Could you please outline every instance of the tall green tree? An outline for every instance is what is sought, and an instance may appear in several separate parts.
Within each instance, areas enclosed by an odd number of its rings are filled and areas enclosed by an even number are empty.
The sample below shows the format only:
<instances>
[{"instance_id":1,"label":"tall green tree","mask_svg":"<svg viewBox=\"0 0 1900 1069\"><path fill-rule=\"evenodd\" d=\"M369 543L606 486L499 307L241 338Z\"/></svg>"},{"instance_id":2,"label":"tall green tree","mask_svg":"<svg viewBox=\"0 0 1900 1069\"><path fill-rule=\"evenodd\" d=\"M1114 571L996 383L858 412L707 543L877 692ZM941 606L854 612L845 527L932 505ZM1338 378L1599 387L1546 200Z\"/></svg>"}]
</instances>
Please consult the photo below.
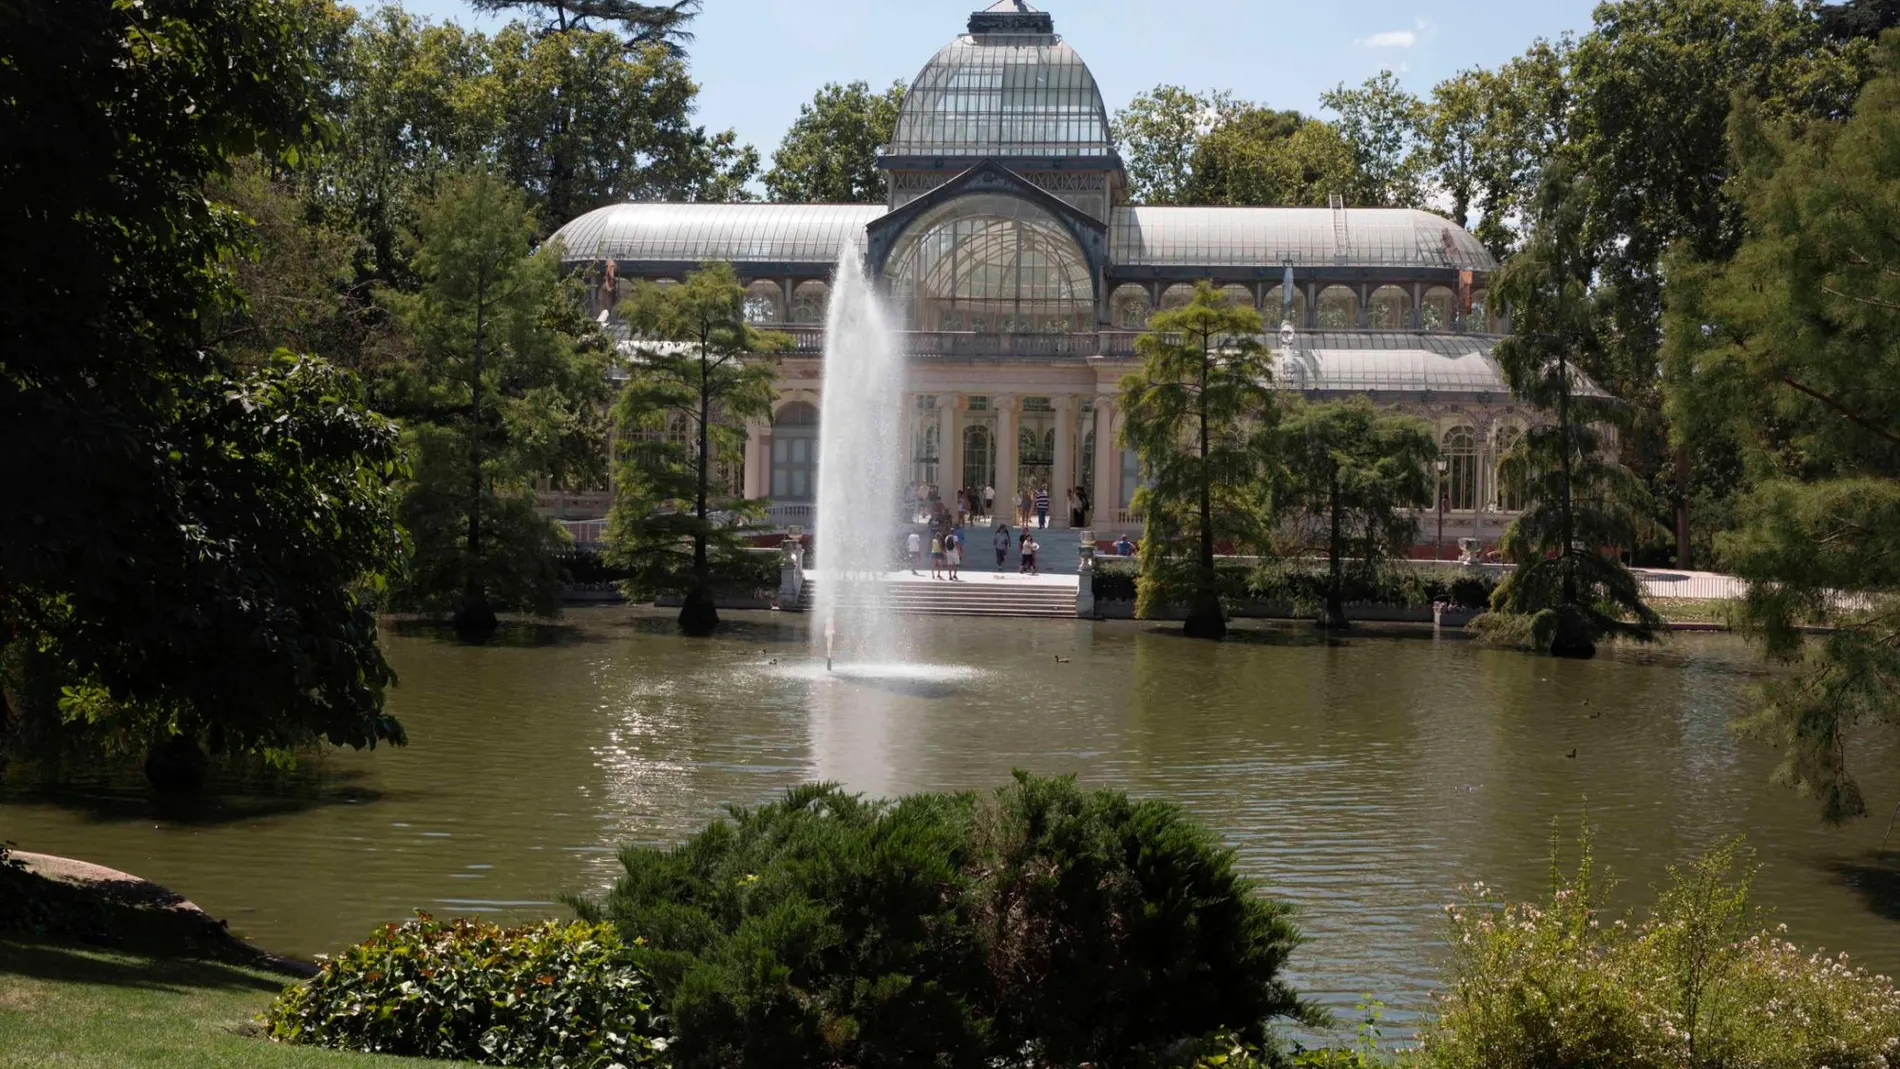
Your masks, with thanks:
<instances>
[{"instance_id":1,"label":"tall green tree","mask_svg":"<svg viewBox=\"0 0 1900 1069\"><path fill-rule=\"evenodd\" d=\"M811 203L882 203L886 198L885 182L878 166L878 151L891 141L906 90L904 83L895 83L882 93L874 93L866 82L855 81L846 85L827 83L808 104L801 105L799 117L783 137L764 180L770 199L780 202Z\"/></svg>"},{"instance_id":2,"label":"tall green tree","mask_svg":"<svg viewBox=\"0 0 1900 1069\"><path fill-rule=\"evenodd\" d=\"M1438 453L1434 432L1423 420L1402 413L1376 410L1366 398L1355 398L1350 401L1294 405L1282 416L1276 441L1281 470L1275 492L1281 514L1302 516L1307 530L1317 530L1329 563L1325 621L1327 627L1349 627L1343 595L1349 558L1355 558L1362 575L1374 575L1384 559L1414 543L1419 525L1415 510L1431 505L1433 488L1429 470Z\"/></svg>"},{"instance_id":3,"label":"tall green tree","mask_svg":"<svg viewBox=\"0 0 1900 1069\"><path fill-rule=\"evenodd\" d=\"M1276 111L1247 104L1198 140L1192 159L1192 172L1181 199L1186 203L1235 206L1258 205L1327 205L1329 193L1357 185L1352 152L1333 126L1290 111Z\"/></svg>"},{"instance_id":4,"label":"tall green tree","mask_svg":"<svg viewBox=\"0 0 1900 1069\"><path fill-rule=\"evenodd\" d=\"M1161 85L1136 96L1128 106L1114 113L1111 132L1121 151L1129 182L1129 195L1136 203L1155 205L1184 203L1193 175L1194 153L1202 138L1242 105L1226 92L1195 93L1179 86Z\"/></svg>"},{"instance_id":5,"label":"tall green tree","mask_svg":"<svg viewBox=\"0 0 1900 1069\"><path fill-rule=\"evenodd\" d=\"M1270 441L1275 417L1271 355L1260 339L1260 313L1249 305L1230 304L1210 282L1202 282L1187 306L1157 312L1135 344L1141 367L1121 379L1119 403L1126 415L1122 441L1137 453L1145 480L1132 505L1145 521L1147 533L1140 550L1140 605L1151 612L1178 598L1187 604L1186 634L1219 640L1227 630L1215 566L1216 543L1225 540L1240 546L1265 546L1271 538L1265 505L1272 458Z\"/></svg>"},{"instance_id":6,"label":"tall green tree","mask_svg":"<svg viewBox=\"0 0 1900 1069\"><path fill-rule=\"evenodd\" d=\"M561 278L559 246L533 249L534 219L521 194L496 175L478 171L444 180L423 210L414 264L422 284L416 293L387 292L384 299L400 325L406 362L384 387L383 400L404 419L416 470L400 512L414 542L413 574L401 592L403 605L430 611L453 610L457 627L475 634L494 630L496 609L552 614L558 607L558 528L535 513L534 485L537 478L594 480L603 465L608 358L604 336L578 313L579 302Z\"/></svg>"},{"instance_id":7,"label":"tall green tree","mask_svg":"<svg viewBox=\"0 0 1900 1069\"><path fill-rule=\"evenodd\" d=\"M1574 52L1575 114L1569 155L1594 180L1582 225L1595 256L1605 343L1586 368L1596 381L1631 403L1634 420L1626 429L1626 454L1661 502L1673 506L1677 565L1693 564L1690 504L1699 464L1734 449L1730 443L1706 442L1671 448L1661 415L1659 361L1665 253L1679 245L1701 260L1721 260L1733 255L1741 236L1739 203L1730 187L1728 119L1737 94L1757 100L1768 115L1798 123L1832 121L1843 115L1866 75L1867 41L1836 42L1826 34L1815 5L1767 0L1637 0L1599 7L1594 28Z\"/></svg>"},{"instance_id":8,"label":"tall green tree","mask_svg":"<svg viewBox=\"0 0 1900 1069\"><path fill-rule=\"evenodd\" d=\"M788 346L787 336L757 330L746 321L744 290L730 264L709 264L678 286L640 285L622 311L639 344L616 407L616 496L610 521L608 558L630 570L627 590L637 596L683 594L679 626L688 636L710 636L720 624L713 598L721 582L736 573L745 550L744 523L758 515L764 502L746 500L716 474L722 463L743 456L747 420L770 419L776 370L768 355Z\"/></svg>"},{"instance_id":9,"label":"tall green tree","mask_svg":"<svg viewBox=\"0 0 1900 1069\"><path fill-rule=\"evenodd\" d=\"M648 4L632 0L469 0L477 11L506 13L521 12L536 20L537 32L563 34L573 31L588 32L598 22L616 27L626 34L625 45L629 50L658 44L677 51L692 40L690 25L700 9L699 0L682 0L669 4Z\"/></svg>"},{"instance_id":10,"label":"tall green tree","mask_svg":"<svg viewBox=\"0 0 1900 1069\"><path fill-rule=\"evenodd\" d=\"M1900 353L1892 340L1900 334L1900 49L1900 36L1890 34L1850 119L1836 128L1779 121L1752 105L1739 109L1732 123L1746 236L1732 261L1710 264L1685 255L1672 262L1665 350L1672 426L1681 439L1717 434L1742 444L1752 487L1740 498L1736 527L1721 537L1724 553L1751 588L1742 613L1772 657L1793 669L1767 685L1746 727L1785 750L1778 778L1819 800L1823 818L1838 823L1866 814L1853 759L1863 725L1896 721L1900 703ZM1806 621L1836 625L1824 639L1809 641L1798 629Z\"/></svg>"},{"instance_id":11,"label":"tall green tree","mask_svg":"<svg viewBox=\"0 0 1900 1069\"><path fill-rule=\"evenodd\" d=\"M1402 88L1393 72L1386 69L1354 89L1342 84L1322 94L1321 103L1339 114L1336 126L1345 144L1352 150L1358 182L1351 188L1338 191L1349 205L1365 207L1418 207L1424 203L1423 173L1426 159L1419 145L1427 111L1418 98Z\"/></svg>"},{"instance_id":12,"label":"tall green tree","mask_svg":"<svg viewBox=\"0 0 1900 1069\"><path fill-rule=\"evenodd\" d=\"M322 112L318 60L290 5L259 0L162 0L122 5L25 0L1 7L0 191L9 239L23 254L0 259L0 469L11 490L0 516L0 641L29 642L58 666L83 714L134 718L155 752L286 748L316 739L356 746L402 740L402 728L382 711L391 674L381 655L366 590L399 562L388 484L396 462L393 427L366 412L357 382L321 361L284 356L238 363L206 331L234 314L240 300L230 266L247 256L244 220L227 202L209 195L234 158L254 153L285 167L309 149ZM0 689L0 734L12 716Z\"/></svg>"},{"instance_id":13,"label":"tall green tree","mask_svg":"<svg viewBox=\"0 0 1900 1069\"><path fill-rule=\"evenodd\" d=\"M1620 416L1613 400L1587 386L1579 368L1601 344L1597 303L1590 291L1592 258L1581 242L1582 219L1590 194L1589 183L1559 164L1548 171L1536 202L1530 240L1504 269L1495 290L1513 308L1514 332L1496 347L1496 358L1515 394L1547 410L1555 421L1528 430L1503 465L1502 477L1520 489L1524 509L1503 534L1502 548L1518 565L1493 596L1493 612L1473 623L1483 634L1526 640L1537 649L1561 656L1592 656L1599 638L1612 635L1652 641L1663 621L1644 602L1635 576L1609 551L1633 544L1641 524L1642 482L1609 456L1600 429Z\"/></svg>"}]
</instances>

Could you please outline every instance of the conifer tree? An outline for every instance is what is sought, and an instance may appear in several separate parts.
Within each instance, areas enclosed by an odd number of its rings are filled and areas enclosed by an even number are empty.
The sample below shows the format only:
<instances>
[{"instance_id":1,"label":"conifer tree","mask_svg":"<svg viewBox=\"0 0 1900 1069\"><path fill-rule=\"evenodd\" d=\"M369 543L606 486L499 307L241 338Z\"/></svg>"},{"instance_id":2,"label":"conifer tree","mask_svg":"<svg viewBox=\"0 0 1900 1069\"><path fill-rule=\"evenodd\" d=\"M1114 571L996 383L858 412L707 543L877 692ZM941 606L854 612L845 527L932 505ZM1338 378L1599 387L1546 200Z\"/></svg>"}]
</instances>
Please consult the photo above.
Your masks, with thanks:
<instances>
[{"instance_id":1,"label":"conifer tree","mask_svg":"<svg viewBox=\"0 0 1900 1069\"><path fill-rule=\"evenodd\" d=\"M1480 632L1561 656L1592 657L1598 640L1608 634L1652 641L1663 621L1644 603L1638 582L1613 551L1632 544L1643 522L1645 491L1640 480L1609 456L1601 430L1621 415L1614 401L1587 383L1577 368L1600 344L1589 286L1592 264L1579 236L1587 189L1560 164L1547 173L1536 204L1534 228L1526 247L1507 265L1495 289L1512 310L1515 332L1498 345L1495 356L1515 393L1548 411L1554 421L1528 430L1503 465L1502 477L1519 487L1526 506L1502 538L1502 548L1518 565L1493 596L1493 612L1473 623Z\"/></svg>"},{"instance_id":2,"label":"conifer tree","mask_svg":"<svg viewBox=\"0 0 1900 1069\"><path fill-rule=\"evenodd\" d=\"M1227 627L1215 570L1215 545L1224 540L1240 545L1264 545L1271 537L1264 514L1271 457L1270 438L1275 410L1270 354L1260 340L1261 316L1252 306L1229 304L1211 282L1201 282L1188 306L1157 312L1135 344L1142 367L1121 379L1120 404L1125 413L1124 442L1137 451L1145 481L1132 503L1147 525L1140 553L1139 607L1145 614L1159 611L1175 598L1185 599L1188 611L1186 633L1191 637L1222 639Z\"/></svg>"},{"instance_id":3,"label":"conifer tree","mask_svg":"<svg viewBox=\"0 0 1900 1069\"><path fill-rule=\"evenodd\" d=\"M711 264L674 286L640 285L622 311L637 340L637 351L615 410L617 486L611 522L609 559L631 570L626 589L634 595L677 594L685 596L678 625L688 636L708 636L719 626L714 591L742 560L745 523L758 515L764 502L746 500L718 475L722 463L743 456L747 420L770 418L776 369L763 356L788 345L785 335L755 329L745 319L745 292L730 264Z\"/></svg>"}]
</instances>

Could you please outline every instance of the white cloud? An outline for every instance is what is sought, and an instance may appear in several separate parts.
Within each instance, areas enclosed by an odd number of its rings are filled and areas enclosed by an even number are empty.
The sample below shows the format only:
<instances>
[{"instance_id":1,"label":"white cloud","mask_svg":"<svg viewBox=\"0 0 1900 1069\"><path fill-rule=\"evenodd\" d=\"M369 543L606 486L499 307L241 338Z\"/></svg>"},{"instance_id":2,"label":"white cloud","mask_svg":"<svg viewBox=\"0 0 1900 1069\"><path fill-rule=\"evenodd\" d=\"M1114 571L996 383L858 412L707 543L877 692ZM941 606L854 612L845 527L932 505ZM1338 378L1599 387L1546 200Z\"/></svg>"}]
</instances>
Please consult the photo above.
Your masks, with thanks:
<instances>
[{"instance_id":1,"label":"white cloud","mask_svg":"<svg viewBox=\"0 0 1900 1069\"><path fill-rule=\"evenodd\" d=\"M1418 35L1414 30L1394 30L1377 33L1365 38L1360 39L1355 43L1368 48L1411 48L1417 43Z\"/></svg>"}]
</instances>

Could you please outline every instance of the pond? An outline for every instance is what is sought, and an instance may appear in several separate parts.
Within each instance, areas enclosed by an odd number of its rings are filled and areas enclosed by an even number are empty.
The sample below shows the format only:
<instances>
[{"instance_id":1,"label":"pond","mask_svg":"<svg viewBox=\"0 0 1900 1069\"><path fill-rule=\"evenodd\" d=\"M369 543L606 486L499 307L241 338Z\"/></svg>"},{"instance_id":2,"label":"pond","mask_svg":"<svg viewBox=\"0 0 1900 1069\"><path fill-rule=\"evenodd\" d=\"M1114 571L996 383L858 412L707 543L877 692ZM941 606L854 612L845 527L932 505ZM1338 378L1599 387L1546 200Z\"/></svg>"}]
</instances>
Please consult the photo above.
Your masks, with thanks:
<instances>
[{"instance_id":1,"label":"pond","mask_svg":"<svg viewBox=\"0 0 1900 1069\"><path fill-rule=\"evenodd\" d=\"M141 791L101 787L13 795L0 811L0 838L134 872L178 889L264 947L302 955L333 951L414 909L515 920L565 914L557 894L600 891L615 877L620 844L676 841L728 805L761 803L797 782L827 778L873 794L998 785L1016 767L1176 800L1221 834L1270 892L1297 904L1308 942L1295 957L1300 988L1338 1009L1374 993L1401 1022L1427 1007L1441 957L1445 904L1474 879L1523 897L1543 891L1553 816L1571 839L1586 804L1599 854L1633 898L1664 877L1663 867L1724 836L1745 832L1762 857L1758 894L1804 944L1848 951L1885 973L1900 969L1900 869L1876 856L1895 788L1871 770L1894 767L1895 743L1882 739L1860 762L1876 818L1839 831L1821 827L1813 804L1768 783L1777 755L1727 728L1761 669L1748 646L1727 636L1680 636L1659 651L1621 650L1582 664L1530 657L1423 634L1324 641L1299 628L1248 632L1222 645L1194 642L1145 624L966 619L918 620L923 659L958 670L872 679L828 677L809 657L804 618L740 613L728 635L704 643L678 639L665 616L620 607L572 611L559 625L515 631L490 646L460 645L435 633L397 630L386 641L402 682L390 701L414 741L406 748L325 756L290 794L226 797L186 813L158 809Z\"/></svg>"}]
</instances>

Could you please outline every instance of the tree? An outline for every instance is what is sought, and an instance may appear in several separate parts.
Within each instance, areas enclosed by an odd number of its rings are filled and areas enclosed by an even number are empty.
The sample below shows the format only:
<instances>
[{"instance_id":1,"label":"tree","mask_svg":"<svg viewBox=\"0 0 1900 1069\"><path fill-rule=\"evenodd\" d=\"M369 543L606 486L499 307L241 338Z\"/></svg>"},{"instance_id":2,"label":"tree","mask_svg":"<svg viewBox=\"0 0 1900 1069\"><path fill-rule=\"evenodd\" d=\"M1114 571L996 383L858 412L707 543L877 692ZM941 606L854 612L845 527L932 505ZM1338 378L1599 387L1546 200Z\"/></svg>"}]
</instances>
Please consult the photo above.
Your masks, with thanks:
<instances>
[{"instance_id":1,"label":"tree","mask_svg":"<svg viewBox=\"0 0 1900 1069\"><path fill-rule=\"evenodd\" d=\"M1122 152L1129 183L1129 196L1138 203L1156 205L1183 203L1193 175L1194 154L1198 141L1242 105L1226 92L1196 94L1178 86L1162 85L1138 96L1114 116L1111 133Z\"/></svg>"},{"instance_id":2,"label":"tree","mask_svg":"<svg viewBox=\"0 0 1900 1069\"><path fill-rule=\"evenodd\" d=\"M1418 147L1426 109L1417 98L1402 88L1391 71L1386 69L1353 90L1341 85L1321 95L1322 105L1340 113L1336 125L1343 140L1352 150L1358 182L1353 188L1338 191L1349 205L1372 207L1415 207L1423 205L1424 193L1420 178L1425 164Z\"/></svg>"},{"instance_id":3,"label":"tree","mask_svg":"<svg viewBox=\"0 0 1900 1069\"><path fill-rule=\"evenodd\" d=\"M1661 262L1670 248L1680 246L1700 260L1721 260L1733 255L1741 236L1739 203L1730 188L1728 120L1737 93L1758 101L1768 116L1797 122L1832 121L1843 114L1866 75L1868 41L1835 42L1826 35L1814 5L1746 0L1637 0L1598 8L1595 28L1577 44L1573 66L1575 110L1569 152L1575 165L1594 179L1581 223L1596 258L1605 343L1585 369L1602 386L1630 402L1635 419L1627 429L1625 453L1663 501L1674 504L1677 566L1692 564L1689 503L1700 451L1719 457L1733 446L1707 441L1671 450L1661 417L1659 356L1664 281Z\"/></svg>"},{"instance_id":4,"label":"tree","mask_svg":"<svg viewBox=\"0 0 1900 1069\"><path fill-rule=\"evenodd\" d=\"M635 595L675 593L685 596L678 624L685 634L700 638L714 633L719 621L713 598L721 580L733 571L745 549L742 525L762 508L715 479L716 468L725 460L743 455L746 420L770 418L775 368L760 356L787 347L788 337L755 329L744 318L744 289L730 265L711 263L676 286L640 285L622 311L640 344L615 410L617 487L609 531L609 559L632 571L626 587Z\"/></svg>"},{"instance_id":5,"label":"tree","mask_svg":"<svg viewBox=\"0 0 1900 1069\"><path fill-rule=\"evenodd\" d=\"M383 390L391 409L404 417L416 469L400 514L415 543L413 574L401 592L403 605L432 611L453 608L457 628L476 635L494 630L496 609L552 614L557 608L559 531L534 511L534 479L598 472L607 368L605 341L578 312L578 303L561 279L558 245L531 252L534 221L521 194L494 175L480 171L443 180L436 196L423 207L414 266L422 282L419 292L384 294L409 348L404 364Z\"/></svg>"},{"instance_id":6,"label":"tree","mask_svg":"<svg viewBox=\"0 0 1900 1069\"><path fill-rule=\"evenodd\" d=\"M678 55L693 36L688 27L698 13L699 0L682 0L669 4L647 4L631 0L470 0L477 11L508 12L524 11L539 20L538 32L543 35L590 31L594 21L613 24L627 34L625 46L629 51L655 45L666 47Z\"/></svg>"},{"instance_id":7,"label":"tree","mask_svg":"<svg viewBox=\"0 0 1900 1069\"><path fill-rule=\"evenodd\" d=\"M1327 205L1329 193L1354 185L1352 153L1332 126L1290 111L1275 111L1246 104L1198 141L1192 159L1192 173L1182 198L1186 203L1216 205Z\"/></svg>"},{"instance_id":8,"label":"tree","mask_svg":"<svg viewBox=\"0 0 1900 1069\"><path fill-rule=\"evenodd\" d=\"M1594 390L1579 389L1588 382L1575 370L1602 343L1590 288L1591 258L1580 242L1582 213L1590 195L1588 185L1559 164L1548 172L1534 208L1533 230L1527 244L1505 268L1495 287L1513 309L1515 330L1494 352L1515 394L1552 412L1556 422L1526 431L1503 466L1502 477L1519 488L1525 507L1502 536L1502 548L1518 565L1493 595L1493 612L1473 623L1483 634L1527 642L1535 648L1561 656L1588 657L1605 634L1652 641L1662 621L1642 600L1640 586L1626 567L1605 550L1633 544L1641 522L1642 483L1608 456L1598 426L1617 417L1612 400Z\"/></svg>"},{"instance_id":9,"label":"tree","mask_svg":"<svg viewBox=\"0 0 1900 1069\"><path fill-rule=\"evenodd\" d=\"M1433 489L1428 470L1439 452L1433 432L1424 421L1401 413L1378 411L1363 397L1347 401L1293 406L1282 418L1277 436L1278 454L1283 467L1277 494L1286 508L1322 525L1329 564L1325 624L1337 628L1349 626L1343 595L1348 556L1356 556L1363 575L1374 575L1384 557L1413 544L1419 522L1412 510L1430 505Z\"/></svg>"},{"instance_id":10,"label":"tree","mask_svg":"<svg viewBox=\"0 0 1900 1069\"><path fill-rule=\"evenodd\" d=\"M168 0L137 5L24 0L0 10L0 35L8 44L0 85L0 179L10 239L32 253L0 260L0 469L12 491L0 518L0 641L31 643L58 665L76 714L133 725L158 755L183 754L182 762L148 764L156 780L202 775L201 745L228 752L286 748L316 739L357 747L403 740L402 727L382 711L391 674L377 647L368 588L399 563L388 484L395 474L394 429L367 412L356 380L321 361L283 356L239 366L206 335L209 324L229 321L239 298L228 267L247 253L244 223L230 205L206 195L234 158L253 153L284 166L305 151L318 122L316 59L290 5L256 0ZM0 690L0 730L12 716Z\"/></svg>"},{"instance_id":11,"label":"tree","mask_svg":"<svg viewBox=\"0 0 1900 1069\"><path fill-rule=\"evenodd\" d=\"M847 85L827 83L808 104L801 105L800 114L782 140L764 180L772 201L810 203L882 203L886 198L884 179L878 167L878 151L891 141L907 87L897 82L881 94L873 94L867 82L855 81Z\"/></svg>"},{"instance_id":12,"label":"tree","mask_svg":"<svg viewBox=\"0 0 1900 1069\"><path fill-rule=\"evenodd\" d=\"M1126 414L1122 441L1137 452L1146 481L1132 502L1148 528L1140 552L1142 602L1151 610L1183 597L1188 607L1187 635L1218 640L1227 631L1214 562L1217 539L1258 546L1270 541L1263 505L1271 454L1269 439L1275 412L1271 356L1260 340L1261 317L1252 306L1229 304L1211 282L1202 282L1188 306L1157 312L1135 344L1142 366L1121 380L1119 404Z\"/></svg>"},{"instance_id":13,"label":"tree","mask_svg":"<svg viewBox=\"0 0 1900 1069\"><path fill-rule=\"evenodd\" d=\"M1900 332L1900 246L1894 241L1893 206L1900 195L1900 40L1889 34L1880 53L1879 76L1865 86L1851 118L1837 127L1799 126L1746 103L1731 120L1746 237L1731 261L1698 263L1686 251L1671 263L1666 343L1669 411L1678 440L1715 433L1741 444L1751 486L1740 498L1736 528L1718 539L1738 574L1751 583L1741 614L1772 656L1794 670L1768 684L1746 728L1785 749L1778 779L1820 800L1822 817L1832 824L1864 816L1867 808L1849 761L1860 725L1897 719L1900 681L1900 359L1891 340ZM1798 629L1806 621L1836 625L1825 638L1811 642Z\"/></svg>"}]
</instances>

